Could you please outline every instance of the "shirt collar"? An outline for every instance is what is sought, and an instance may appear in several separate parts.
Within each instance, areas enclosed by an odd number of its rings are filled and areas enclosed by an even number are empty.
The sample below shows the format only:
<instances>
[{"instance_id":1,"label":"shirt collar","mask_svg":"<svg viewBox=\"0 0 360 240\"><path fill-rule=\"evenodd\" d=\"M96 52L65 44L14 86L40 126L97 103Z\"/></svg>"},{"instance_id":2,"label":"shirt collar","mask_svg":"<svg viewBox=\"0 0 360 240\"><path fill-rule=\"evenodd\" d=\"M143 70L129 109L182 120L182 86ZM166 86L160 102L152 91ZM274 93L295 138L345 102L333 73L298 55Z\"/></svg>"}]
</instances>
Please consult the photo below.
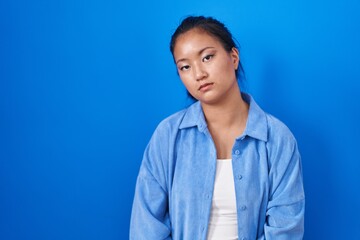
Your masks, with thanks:
<instances>
[{"instance_id":1,"label":"shirt collar","mask_svg":"<svg viewBox=\"0 0 360 240\"><path fill-rule=\"evenodd\" d=\"M180 124L179 129L187 128L197 126L199 130L199 131L203 132L204 130L207 126L205 119L200 102L201 101L197 101L191 105L187 110L185 113L184 118L183 118L181 123Z\"/></svg>"},{"instance_id":2,"label":"shirt collar","mask_svg":"<svg viewBox=\"0 0 360 240\"><path fill-rule=\"evenodd\" d=\"M243 100L249 104L249 110L248 117L245 129L241 137L249 136L263 141L267 141L268 137L268 127L266 115L264 111L260 108L252 97L246 93L242 93ZM207 126L205 119L200 102L198 100L188 108L180 125L179 124L179 129L182 129L197 126L199 131L203 132Z\"/></svg>"}]
</instances>

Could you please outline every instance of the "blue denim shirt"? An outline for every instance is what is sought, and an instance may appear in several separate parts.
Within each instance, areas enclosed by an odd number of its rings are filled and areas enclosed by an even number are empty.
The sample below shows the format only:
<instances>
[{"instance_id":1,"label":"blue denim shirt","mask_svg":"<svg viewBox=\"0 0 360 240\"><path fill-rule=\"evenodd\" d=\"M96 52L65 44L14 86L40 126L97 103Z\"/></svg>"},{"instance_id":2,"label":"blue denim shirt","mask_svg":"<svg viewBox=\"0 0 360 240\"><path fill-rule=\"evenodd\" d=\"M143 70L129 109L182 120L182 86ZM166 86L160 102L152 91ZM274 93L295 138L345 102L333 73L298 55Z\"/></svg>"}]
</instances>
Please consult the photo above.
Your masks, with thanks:
<instances>
[{"instance_id":1,"label":"blue denim shirt","mask_svg":"<svg viewBox=\"0 0 360 240\"><path fill-rule=\"evenodd\" d=\"M200 103L196 102L188 108L174 114L161 122L155 131L145 151L137 180L130 226L130 239L143 240L155 240L170 239L183 240L206 239L213 194L217 155L214 143L209 132ZM239 239L247 240L260 239L293 240L302 239L304 230L304 214L305 202L303 186L301 163L296 141L288 128L280 121L260 109L251 96L243 94L243 98L249 105L249 112L246 127L242 135L235 140L232 150L232 160L236 197Z\"/></svg>"}]
</instances>

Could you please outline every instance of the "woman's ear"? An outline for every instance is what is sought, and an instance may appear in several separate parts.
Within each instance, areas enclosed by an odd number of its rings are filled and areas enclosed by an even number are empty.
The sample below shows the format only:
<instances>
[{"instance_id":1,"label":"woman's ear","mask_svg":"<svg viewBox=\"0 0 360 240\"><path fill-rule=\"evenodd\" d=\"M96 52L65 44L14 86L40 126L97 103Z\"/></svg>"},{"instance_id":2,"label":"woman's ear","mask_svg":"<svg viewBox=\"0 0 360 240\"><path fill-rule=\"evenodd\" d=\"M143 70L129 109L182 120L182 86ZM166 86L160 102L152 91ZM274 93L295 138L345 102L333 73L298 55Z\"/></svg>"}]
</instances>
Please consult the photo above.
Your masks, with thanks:
<instances>
[{"instance_id":1,"label":"woman's ear","mask_svg":"<svg viewBox=\"0 0 360 240\"><path fill-rule=\"evenodd\" d=\"M230 54L233 62L233 65L236 71L238 68L240 59L239 54L239 52L237 48L233 47L231 50Z\"/></svg>"}]
</instances>

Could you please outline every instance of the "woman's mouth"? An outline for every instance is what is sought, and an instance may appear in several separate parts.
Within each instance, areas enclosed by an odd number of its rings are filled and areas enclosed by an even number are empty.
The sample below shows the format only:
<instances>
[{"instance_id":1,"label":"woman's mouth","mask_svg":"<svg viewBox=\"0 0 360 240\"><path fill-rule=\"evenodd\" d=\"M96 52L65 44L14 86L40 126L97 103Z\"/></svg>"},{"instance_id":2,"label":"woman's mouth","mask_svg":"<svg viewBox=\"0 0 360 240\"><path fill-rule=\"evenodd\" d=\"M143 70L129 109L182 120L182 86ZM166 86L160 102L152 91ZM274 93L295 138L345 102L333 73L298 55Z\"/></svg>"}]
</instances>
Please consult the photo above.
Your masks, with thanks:
<instances>
[{"instance_id":1,"label":"woman's mouth","mask_svg":"<svg viewBox=\"0 0 360 240\"><path fill-rule=\"evenodd\" d=\"M213 83L205 83L201 85L198 90L204 92L208 90L212 87Z\"/></svg>"}]
</instances>

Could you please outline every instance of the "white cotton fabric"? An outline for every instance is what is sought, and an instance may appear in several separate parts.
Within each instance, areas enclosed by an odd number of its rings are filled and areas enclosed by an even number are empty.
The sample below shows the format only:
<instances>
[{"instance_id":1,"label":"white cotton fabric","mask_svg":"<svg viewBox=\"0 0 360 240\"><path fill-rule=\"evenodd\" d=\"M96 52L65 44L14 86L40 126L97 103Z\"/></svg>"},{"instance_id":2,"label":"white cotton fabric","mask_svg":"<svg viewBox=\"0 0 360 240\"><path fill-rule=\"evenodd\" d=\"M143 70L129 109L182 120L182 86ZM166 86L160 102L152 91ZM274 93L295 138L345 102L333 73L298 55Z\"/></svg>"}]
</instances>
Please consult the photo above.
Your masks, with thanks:
<instances>
[{"instance_id":1,"label":"white cotton fabric","mask_svg":"<svg viewBox=\"0 0 360 240\"><path fill-rule=\"evenodd\" d=\"M236 240L238 239L236 197L235 192L233 172L231 159L218 159L216 166L216 173L212 203L209 222L207 240Z\"/></svg>"}]
</instances>

